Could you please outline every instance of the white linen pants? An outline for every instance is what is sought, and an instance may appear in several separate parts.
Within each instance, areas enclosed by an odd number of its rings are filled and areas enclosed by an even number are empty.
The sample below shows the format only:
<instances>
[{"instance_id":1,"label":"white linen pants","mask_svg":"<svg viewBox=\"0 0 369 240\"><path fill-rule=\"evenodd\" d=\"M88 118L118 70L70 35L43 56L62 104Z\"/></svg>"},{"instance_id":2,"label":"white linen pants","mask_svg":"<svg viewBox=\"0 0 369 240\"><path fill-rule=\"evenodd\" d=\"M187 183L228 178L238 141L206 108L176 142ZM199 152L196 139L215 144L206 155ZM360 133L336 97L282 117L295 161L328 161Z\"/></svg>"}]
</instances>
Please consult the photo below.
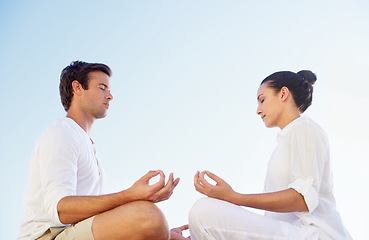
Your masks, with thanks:
<instances>
[{"instance_id":1,"label":"white linen pants","mask_svg":"<svg viewBox=\"0 0 369 240\"><path fill-rule=\"evenodd\" d=\"M196 202L189 212L189 226L191 238L193 240L258 240L262 239L275 240L285 240L289 239L293 240L306 239L319 239L318 232L313 228L302 226L296 226L287 222L276 220L247 210L239 206L221 200L210 198L202 198Z\"/></svg>"}]
</instances>

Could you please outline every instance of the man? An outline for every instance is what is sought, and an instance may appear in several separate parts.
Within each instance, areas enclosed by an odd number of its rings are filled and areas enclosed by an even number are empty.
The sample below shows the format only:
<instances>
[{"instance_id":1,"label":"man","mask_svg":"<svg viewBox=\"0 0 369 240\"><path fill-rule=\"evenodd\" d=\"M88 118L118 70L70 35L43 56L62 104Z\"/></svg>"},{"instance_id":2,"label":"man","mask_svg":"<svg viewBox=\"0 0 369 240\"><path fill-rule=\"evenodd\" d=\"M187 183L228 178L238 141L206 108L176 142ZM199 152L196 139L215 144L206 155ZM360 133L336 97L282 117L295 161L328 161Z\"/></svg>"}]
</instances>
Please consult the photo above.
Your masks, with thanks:
<instances>
[{"instance_id":1,"label":"man","mask_svg":"<svg viewBox=\"0 0 369 240\"><path fill-rule=\"evenodd\" d=\"M110 81L111 71L109 67L103 64L96 64L74 61L62 71L60 79L60 93L62 103L67 113L67 117L58 121L44 132L36 143L31 162L29 180L25 193L25 215L21 226L19 239L87 239L96 240L107 239L112 240L117 239L168 240L170 236L167 222L162 212L156 207L155 203L169 199L179 181L170 174L167 184L162 171L158 170L149 172L127 189L113 194L104 194L104 178L100 162L97 158L94 144L88 135L95 120L106 117L109 104L113 97L110 91ZM188 227L184 226L173 230L171 239L184 239L181 232ZM160 174L160 180L155 184L149 186L149 179Z\"/></svg>"}]
</instances>

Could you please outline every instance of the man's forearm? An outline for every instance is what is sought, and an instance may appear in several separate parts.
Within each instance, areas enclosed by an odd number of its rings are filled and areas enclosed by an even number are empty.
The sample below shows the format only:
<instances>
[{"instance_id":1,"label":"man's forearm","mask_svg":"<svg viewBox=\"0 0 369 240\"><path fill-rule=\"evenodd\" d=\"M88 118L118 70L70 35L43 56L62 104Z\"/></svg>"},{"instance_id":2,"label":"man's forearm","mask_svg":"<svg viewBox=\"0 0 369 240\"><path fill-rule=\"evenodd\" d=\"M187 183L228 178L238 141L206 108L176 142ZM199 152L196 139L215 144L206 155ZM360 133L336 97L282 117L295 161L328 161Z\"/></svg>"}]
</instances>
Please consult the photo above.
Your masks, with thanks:
<instances>
[{"instance_id":1,"label":"man's forearm","mask_svg":"<svg viewBox=\"0 0 369 240\"><path fill-rule=\"evenodd\" d=\"M73 224L90 217L110 210L127 203L140 200L155 202L160 202L169 198L179 181L179 178L173 181L173 174L171 174L166 185L165 182L165 175L160 169L155 171L150 171L133 184L131 187L126 190L117 193L98 196L68 196L61 199L57 205L57 209L60 222L64 224ZM158 175L160 174L160 181L150 186L150 179Z\"/></svg>"},{"instance_id":2,"label":"man's forearm","mask_svg":"<svg viewBox=\"0 0 369 240\"><path fill-rule=\"evenodd\" d=\"M129 189L118 193L96 196L68 196L63 198L58 202L57 207L59 218L62 224L71 224L76 223L90 217L110 210L127 203L138 200L133 198L132 194L129 193Z\"/></svg>"}]
</instances>

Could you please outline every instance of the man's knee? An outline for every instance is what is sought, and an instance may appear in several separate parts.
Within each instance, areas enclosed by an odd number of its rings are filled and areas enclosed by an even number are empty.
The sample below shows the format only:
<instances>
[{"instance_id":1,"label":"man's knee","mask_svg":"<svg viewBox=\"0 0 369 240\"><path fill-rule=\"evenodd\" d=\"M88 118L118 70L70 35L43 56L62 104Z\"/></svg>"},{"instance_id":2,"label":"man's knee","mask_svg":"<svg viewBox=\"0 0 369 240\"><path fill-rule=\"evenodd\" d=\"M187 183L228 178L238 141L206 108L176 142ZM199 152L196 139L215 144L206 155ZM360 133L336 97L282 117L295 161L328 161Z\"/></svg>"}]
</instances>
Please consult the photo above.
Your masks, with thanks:
<instances>
[{"instance_id":1,"label":"man's knee","mask_svg":"<svg viewBox=\"0 0 369 240\"><path fill-rule=\"evenodd\" d=\"M140 230L143 235L145 235L145 239L165 240L169 239L169 229L168 224L164 215L160 209L154 204L150 202L144 201L138 201L130 203L129 207L132 208L135 213L136 219L135 218L136 223L140 225Z\"/></svg>"},{"instance_id":2,"label":"man's knee","mask_svg":"<svg viewBox=\"0 0 369 240\"><path fill-rule=\"evenodd\" d=\"M96 216L93 225L95 239L123 239L152 240L169 240L169 228L165 217L161 210L153 203L145 201L137 201L135 202L128 203L102 214ZM107 234L114 237L107 238L106 235Z\"/></svg>"}]
</instances>

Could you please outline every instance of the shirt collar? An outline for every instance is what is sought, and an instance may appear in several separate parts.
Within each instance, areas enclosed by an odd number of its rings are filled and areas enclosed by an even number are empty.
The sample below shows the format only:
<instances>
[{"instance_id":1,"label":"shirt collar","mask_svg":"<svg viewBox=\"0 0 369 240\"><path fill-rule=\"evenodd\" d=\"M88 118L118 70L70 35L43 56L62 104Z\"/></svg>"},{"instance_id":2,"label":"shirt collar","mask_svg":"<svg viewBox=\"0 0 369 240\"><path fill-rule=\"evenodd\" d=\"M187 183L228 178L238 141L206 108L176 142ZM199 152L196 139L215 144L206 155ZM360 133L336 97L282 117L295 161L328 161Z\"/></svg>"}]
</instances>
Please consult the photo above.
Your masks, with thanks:
<instances>
[{"instance_id":1,"label":"shirt collar","mask_svg":"<svg viewBox=\"0 0 369 240\"><path fill-rule=\"evenodd\" d=\"M286 136L293 127L297 121L298 122L301 118L305 118L302 116L301 116L297 118L291 122L281 130L279 132L276 138L278 143L284 136Z\"/></svg>"}]
</instances>

